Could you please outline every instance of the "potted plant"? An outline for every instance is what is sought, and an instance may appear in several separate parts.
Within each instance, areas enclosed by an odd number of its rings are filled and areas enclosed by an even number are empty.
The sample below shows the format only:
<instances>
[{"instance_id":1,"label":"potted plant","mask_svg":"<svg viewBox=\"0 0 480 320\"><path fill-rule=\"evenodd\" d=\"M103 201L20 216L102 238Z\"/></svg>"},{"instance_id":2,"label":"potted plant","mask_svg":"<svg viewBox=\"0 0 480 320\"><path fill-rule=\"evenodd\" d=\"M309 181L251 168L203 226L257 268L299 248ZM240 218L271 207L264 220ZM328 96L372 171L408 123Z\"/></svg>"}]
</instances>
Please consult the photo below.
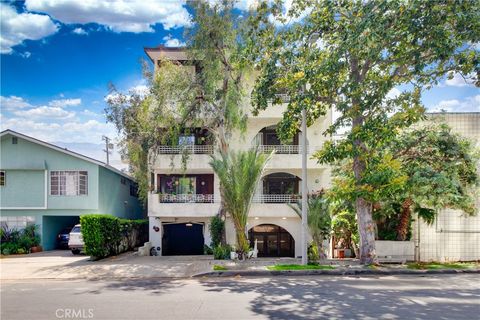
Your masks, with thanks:
<instances>
[{"instance_id":1,"label":"potted plant","mask_svg":"<svg viewBox=\"0 0 480 320\"><path fill-rule=\"evenodd\" d=\"M24 235L30 238L31 244L30 252L33 253L39 252L43 251L43 249L40 245L40 237L37 232L38 227L39 226L31 224L33 225L28 225L24 230Z\"/></svg>"}]
</instances>

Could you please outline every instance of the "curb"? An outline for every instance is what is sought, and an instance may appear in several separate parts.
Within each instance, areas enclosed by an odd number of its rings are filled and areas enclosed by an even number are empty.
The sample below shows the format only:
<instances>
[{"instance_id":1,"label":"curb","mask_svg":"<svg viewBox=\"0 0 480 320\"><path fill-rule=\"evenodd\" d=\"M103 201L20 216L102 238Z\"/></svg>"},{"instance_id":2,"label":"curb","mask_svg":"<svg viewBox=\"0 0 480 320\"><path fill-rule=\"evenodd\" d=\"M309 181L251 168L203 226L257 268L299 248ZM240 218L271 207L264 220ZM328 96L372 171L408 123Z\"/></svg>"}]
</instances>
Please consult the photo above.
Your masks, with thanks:
<instances>
[{"instance_id":1,"label":"curb","mask_svg":"<svg viewBox=\"0 0 480 320\"><path fill-rule=\"evenodd\" d=\"M413 270L409 269L397 270L382 270L368 269L348 270L342 269L344 270L296 270L282 271L260 270L237 270L215 271L194 275L193 278L204 277L234 277L238 276L245 277L285 276L310 276L314 275L339 276L368 275L421 275L444 274L460 274L464 273L471 274L480 274L480 269L470 270L472 269L452 269L430 270Z\"/></svg>"}]
</instances>

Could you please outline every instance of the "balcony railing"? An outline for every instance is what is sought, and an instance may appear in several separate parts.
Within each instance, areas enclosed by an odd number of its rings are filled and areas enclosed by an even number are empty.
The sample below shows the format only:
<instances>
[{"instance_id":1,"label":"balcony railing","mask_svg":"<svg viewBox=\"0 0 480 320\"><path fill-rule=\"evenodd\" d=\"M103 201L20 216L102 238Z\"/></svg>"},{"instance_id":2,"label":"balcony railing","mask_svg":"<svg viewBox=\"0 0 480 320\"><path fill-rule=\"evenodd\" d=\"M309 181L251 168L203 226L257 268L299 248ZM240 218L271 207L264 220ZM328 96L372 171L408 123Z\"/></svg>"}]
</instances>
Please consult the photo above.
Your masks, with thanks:
<instances>
[{"instance_id":1,"label":"balcony railing","mask_svg":"<svg viewBox=\"0 0 480 320\"><path fill-rule=\"evenodd\" d=\"M220 197L212 194L179 194L175 195L171 194L159 194L159 202L162 203L220 203ZM296 194L259 194L253 196L252 202L255 203L295 203L300 200L301 200L301 196Z\"/></svg>"},{"instance_id":2,"label":"balcony railing","mask_svg":"<svg viewBox=\"0 0 480 320\"><path fill-rule=\"evenodd\" d=\"M160 146L158 149L158 153L161 154L181 154L185 152L185 153L196 154L213 154L214 149L214 145L188 145L184 146Z\"/></svg>"},{"instance_id":3,"label":"balcony railing","mask_svg":"<svg viewBox=\"0 0 480 320\"><path fill-rule=\"evenodd\" d=\"M291 194L258 194L260 195L255 195L252 202L255 203L295 203L301 199L301 195Z\"/></svg>"},{"instance_id":4,"label":"balcony railing","mask_svg":"<svg viewBox=\"0 0 480 320\"><path fill-rule=\"evenodd\" d=\"M162 203L213 203L214 201L214 195L212 194L175 194L177 195L171 194L159 194L159 202Z\"/></svg>"},{"instance_id":5,"label":"balcony railing","mask_svg":"<svg viewBox=\"0 0 480 320\"><path fill-rule=\"evenodd\" d=\"M259 145L259 151L265 153L271 153L274 149L276 153L277 154L300 154L302 151L302 146L300 145ZM308 145L307 147L307 154L308 152Z\"/></svg>"}]
</instances>

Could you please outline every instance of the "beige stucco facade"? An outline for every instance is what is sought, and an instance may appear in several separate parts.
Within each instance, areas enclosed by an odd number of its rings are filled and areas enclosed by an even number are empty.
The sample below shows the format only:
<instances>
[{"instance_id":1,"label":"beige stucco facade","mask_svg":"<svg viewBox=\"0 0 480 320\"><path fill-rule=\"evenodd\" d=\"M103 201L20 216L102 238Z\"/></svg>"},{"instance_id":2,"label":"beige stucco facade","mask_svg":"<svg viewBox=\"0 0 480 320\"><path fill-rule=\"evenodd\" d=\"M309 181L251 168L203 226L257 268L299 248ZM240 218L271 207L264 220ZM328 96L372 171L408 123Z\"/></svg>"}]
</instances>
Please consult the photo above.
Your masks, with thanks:
<instances>
[{"instance_id":1,"label":"beige stucco facade","mask_svg":"<svg viewBox=\"0 0 480 320\"><path fill-rule=\"evenodd\" d=\"M194 201L179 203L161 202L158 190L150 192L148 202L148 211L150 222L150 241L162 254L162 241L165 223L187 223L192 222L202 224L204 229L204 240L206 245L210 245L209 226L210 218L217 214L220 206L219 183L217 176L214 176L213 202L205 203L198 203ZM261 224L270 224L279 226L288 231L295 241L295 256L300 256L300 234L301 220L290 206L275 199L275 203L264 203L262 181L257 189L255 198L250 210L248 224L248 229ZM329 112L307 129L308 170L307 184L309 192L317 191L330 185L330 170L327 166L318 164L316 160L312 158L313 153L321 148L324 142L330 139L322 134L332 122L332 114ZM230 147L234 150L246 150L258 144L258 135L262 129L276 125L282 118L287 104L273 106L255 116L251 112L250 102L246 100L243 106L245 112L248 116L247 129L244 133L236 132L231 136ZM167 174L214 174L209 164L210 154L190 154L187 164L187 171L182 170L181 155L169 154L157 154L154 164L150 168L154 178L153 182L155 186L159 184L158 177ZM294 150L289 154L274 154L264 173L264 177L273 173L282 173L294 175L300 180L301 173L301 147L299 142L290 147L283 147ZM154 64L158 68L158 59L166 58L173 59L188 59L185 55L175 49L164 51L154 48L145 50ZM235 234L233 225L228 217L226 223L227 242L235 245ZM298 181L298 193L301 193L301 182ZM272 197L285 197L286 195L272 195ZM300 133L299 141L303 133Z\"/></svg>"}]
</instances>

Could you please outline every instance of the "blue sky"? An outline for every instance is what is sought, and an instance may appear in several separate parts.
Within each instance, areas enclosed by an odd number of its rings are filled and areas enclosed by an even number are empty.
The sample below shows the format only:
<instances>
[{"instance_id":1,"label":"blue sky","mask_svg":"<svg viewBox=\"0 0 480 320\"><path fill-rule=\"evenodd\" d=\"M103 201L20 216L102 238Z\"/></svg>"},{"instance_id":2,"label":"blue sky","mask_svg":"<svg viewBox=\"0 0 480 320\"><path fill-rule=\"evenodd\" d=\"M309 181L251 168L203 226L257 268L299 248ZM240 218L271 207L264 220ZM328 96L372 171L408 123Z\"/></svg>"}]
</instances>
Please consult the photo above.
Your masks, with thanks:
<instances>
[{"instance_id":1,"label":"blue sky","mask_svg":"<svg viewBox=\"0 0 480 320\"><path fill-rule=\"evenodd\" d=\"M111 1L29 0L25 2L1 2L1 129L12 129L37 138L62 145L102 160L101 138L104 134L114 138L116 134L112 125L106 123L103 111L105 105L104 98L108 93L108 83L113 82L121 91L143 86L140 59L147 59L142 48L161 45L174 46L182 43L183 27L190 25L189 12L182 1L128 1L116 0ZM424 104L431 110L444 109L457 112L480 111L480 91L457 75L453 80L445 81L424 95ZM252 0L240 2L239 8L246 8ZM117 154L113 164L122 167Z\"/></svg>"}]
</instances>

